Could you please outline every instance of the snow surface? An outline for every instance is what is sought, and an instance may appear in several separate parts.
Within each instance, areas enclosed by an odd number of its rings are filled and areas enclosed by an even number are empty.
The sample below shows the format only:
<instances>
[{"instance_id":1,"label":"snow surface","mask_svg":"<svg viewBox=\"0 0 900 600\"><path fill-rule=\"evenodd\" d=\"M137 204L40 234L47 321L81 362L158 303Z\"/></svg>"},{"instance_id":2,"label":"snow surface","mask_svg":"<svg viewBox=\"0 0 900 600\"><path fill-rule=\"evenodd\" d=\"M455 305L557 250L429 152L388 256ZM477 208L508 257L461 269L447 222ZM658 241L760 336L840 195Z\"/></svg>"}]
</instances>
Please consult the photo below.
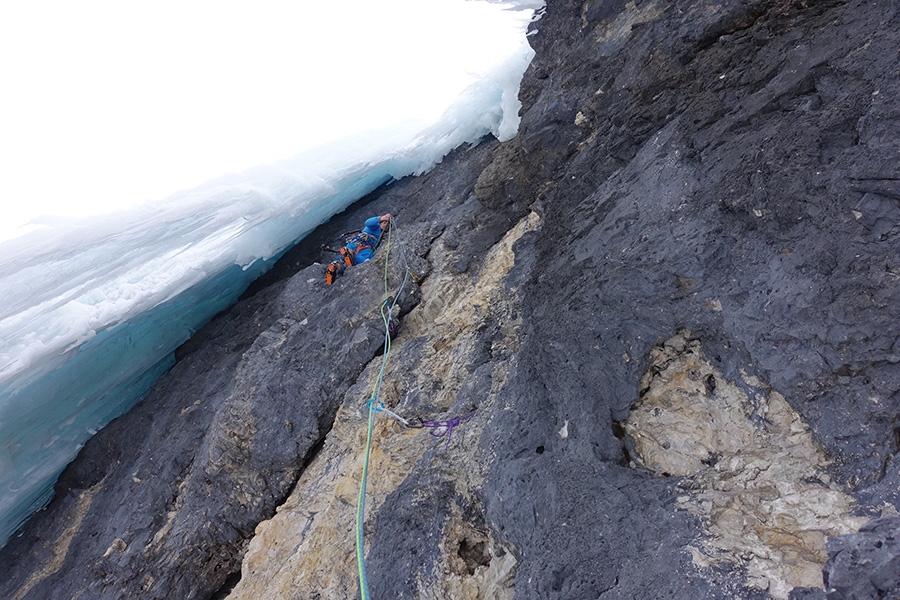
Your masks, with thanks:
<instances>
[{"instance_id":1,"label":"snow surface","mask_svg":"<svg viewBox=\"0 0 900 600\"><path fill-rule=\"evenodd\" d=\"M428 171L452 149L464 143L475 143L489 133L504 141L516 135L518 124L518 85L533 53L523 37L522 47L469 87L435 124L423 128L422 123L406 122L386 130L358 134L283 161L217 179L159 201L109 214L82 219L45 220L24 236L0 243L0 547L36 509L50 500L54 481L91 435L142 398L156 379L174 364L174 350L216 314L234 302L243 290L291 246L327 219L385 182ZM520 7L535 7L543 3L519 2Z\"/></svg>"}]
</instances>

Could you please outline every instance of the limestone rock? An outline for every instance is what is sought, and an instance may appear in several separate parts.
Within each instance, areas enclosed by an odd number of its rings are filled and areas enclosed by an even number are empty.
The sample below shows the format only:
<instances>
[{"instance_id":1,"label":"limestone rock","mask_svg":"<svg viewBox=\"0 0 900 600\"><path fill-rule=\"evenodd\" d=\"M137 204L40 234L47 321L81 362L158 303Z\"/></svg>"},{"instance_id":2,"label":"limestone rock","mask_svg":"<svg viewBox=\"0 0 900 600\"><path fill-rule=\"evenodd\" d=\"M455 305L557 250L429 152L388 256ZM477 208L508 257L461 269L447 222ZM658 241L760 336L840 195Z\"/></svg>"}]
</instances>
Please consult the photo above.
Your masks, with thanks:
<instances>
[{"instance_id":1,"label":"limestone rock","mask_svg":"<svg viewBox=\"0 0 900 600\"><path fill-rule=\"evenodd\" d=\"M802 418L781 395L758 380L745 375L741 385L729 381L703 355L700 341L684 330L652 351L653 361L641 383L642 396L623 426L633 439L636 458L653 471L664 476L679 475L687 478L679 484L690 492L679 498L678 505L704 518L705 539L691 549L694 561L700 568L727 562L746 569L750 584L784 600L795 587L815 587L821 585L827 537L854 532L869 519L855 515L855 502L827 476L829 461L818 446Z\"/></svg>"}]
</instances>

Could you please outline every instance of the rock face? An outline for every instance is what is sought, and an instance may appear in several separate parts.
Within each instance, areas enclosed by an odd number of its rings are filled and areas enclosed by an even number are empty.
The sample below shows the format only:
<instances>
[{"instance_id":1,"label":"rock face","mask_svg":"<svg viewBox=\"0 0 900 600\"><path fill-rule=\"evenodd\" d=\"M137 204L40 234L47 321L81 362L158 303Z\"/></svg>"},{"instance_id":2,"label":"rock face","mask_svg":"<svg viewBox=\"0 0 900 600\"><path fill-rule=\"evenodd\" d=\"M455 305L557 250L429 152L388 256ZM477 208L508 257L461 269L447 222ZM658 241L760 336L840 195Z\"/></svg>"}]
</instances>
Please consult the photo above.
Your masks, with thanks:
<instances>
[{"instance_id":1,"label":"rock face","mask_svg":"<svg viewBox=\"0 0 900 600\"><path fill-rule=\"evenodd\" d=\"M826 537L855 532L867 519L853 516L854 502L826 474L829 462L798 413L779 394L755 378L745 374L742 382L730 382L703 356L699 341L683 330L650 352L652 361L640 385L641 399L622 426L632 441L635 459L658 475L685 477L678 485L692 493L678 497L678 506L703 517L705 537L698 548L690 548L696 565L741 565L753 586L769 591L772 596L785 598L793 588L822 584L822 565L827 558Z\"/></svg>"},{"instance_id":2,"label":"rock face","mask_svg":"<svg viewBox=\"0 0 900 600\"><path fill-rule=\"evenodd\" d=\"M57 498L0 551L2 598L350 598L358 594L353 525L366 430L366 404L382 362L384 267L388 263L388 294L395 294L403 273L397 246L323 287L320 246L374 213L393 212L413 280L399 297L400 325L385 371L382 401L407 419L435 420L472 413L448 442L379 414L374 434L364 530L369 587L373 598L896 598L896 511L900 506L900 332L900 7L894 1L550 1L530 38L537 54L522 84L522 125L516 139L458 150L430 173L385 187L318 230L179 351L177 364L141 404L93 438L57 484Z\"/></svg>"},{"instance_id":3,"label":"rock face","mask_svg":"<svg viewBox=\"0 0 900 600\"><path fill-rule=\"evenodd\" d=\"M832 598L895 598L900 596L900 526L900 517L894 516L874 520L862 527L857 534L848 535L833 539L828 542L829 560L825 568L826 586L833 591L827 597Z\"/></svg>"}]
</instances>

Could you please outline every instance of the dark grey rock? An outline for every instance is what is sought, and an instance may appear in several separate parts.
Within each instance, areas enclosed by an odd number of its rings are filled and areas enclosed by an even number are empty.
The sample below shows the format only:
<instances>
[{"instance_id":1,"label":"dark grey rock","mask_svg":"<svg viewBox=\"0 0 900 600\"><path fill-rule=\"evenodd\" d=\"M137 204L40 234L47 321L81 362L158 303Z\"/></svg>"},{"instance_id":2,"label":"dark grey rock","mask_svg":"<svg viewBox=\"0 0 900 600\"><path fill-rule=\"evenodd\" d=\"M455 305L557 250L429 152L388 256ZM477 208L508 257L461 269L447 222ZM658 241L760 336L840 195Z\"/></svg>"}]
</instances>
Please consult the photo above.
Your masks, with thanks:
<instances>
[{"instance_id":1,"label":"dark grey rock","mask_svg":"<svg viewBox=\"0 0 900 600\"><path fill-rule=\"evenodd\" d=\"M900 598L900 515L873 520L859 529L858 533L828 539L829 560L823 570L828 600L883 600Z\"/></svg>"},{"instance_id":2,"label":"dark grey rock","mask_svg":"<svg viewBox=\"0 0 900 600\"><path fill-rule=\"evenodd\" d=\"M820 588L794 588L790 594L788 600L826 600L827 598L825 591Z\"/></svg>"}]
</instances>

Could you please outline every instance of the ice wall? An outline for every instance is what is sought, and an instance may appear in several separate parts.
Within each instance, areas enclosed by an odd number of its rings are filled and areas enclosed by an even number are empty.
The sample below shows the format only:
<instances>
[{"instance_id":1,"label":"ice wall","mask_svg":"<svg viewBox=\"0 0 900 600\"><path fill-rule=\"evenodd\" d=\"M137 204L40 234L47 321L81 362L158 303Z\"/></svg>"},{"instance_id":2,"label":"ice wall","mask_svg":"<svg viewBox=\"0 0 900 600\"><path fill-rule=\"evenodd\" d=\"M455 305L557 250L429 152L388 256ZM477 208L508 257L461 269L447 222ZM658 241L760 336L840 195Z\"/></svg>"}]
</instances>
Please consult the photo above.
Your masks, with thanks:
<instances>
[{"instance_id":1,"label":"ice wall","mask_svg":"<svg viewBox=\"0 0 900 600\"><path fill-rule=\"evenodd\" d=\"M523 38L522 47L490 73L468 88L435 125L407 122L384 131L361 134L275 164L224 177L152 204L83 221L43 222L30 234L0 244L0 546L35 511L49 500L56 477L92 434L143 397L155 380L174 363L174 350L202 325L227 306L284 251L331 216L387 181L425 172L461 143L474 143L490 133L503 140L514 136L518 123L518 84L533 54Z\"/></svg>"}]
</instances>

